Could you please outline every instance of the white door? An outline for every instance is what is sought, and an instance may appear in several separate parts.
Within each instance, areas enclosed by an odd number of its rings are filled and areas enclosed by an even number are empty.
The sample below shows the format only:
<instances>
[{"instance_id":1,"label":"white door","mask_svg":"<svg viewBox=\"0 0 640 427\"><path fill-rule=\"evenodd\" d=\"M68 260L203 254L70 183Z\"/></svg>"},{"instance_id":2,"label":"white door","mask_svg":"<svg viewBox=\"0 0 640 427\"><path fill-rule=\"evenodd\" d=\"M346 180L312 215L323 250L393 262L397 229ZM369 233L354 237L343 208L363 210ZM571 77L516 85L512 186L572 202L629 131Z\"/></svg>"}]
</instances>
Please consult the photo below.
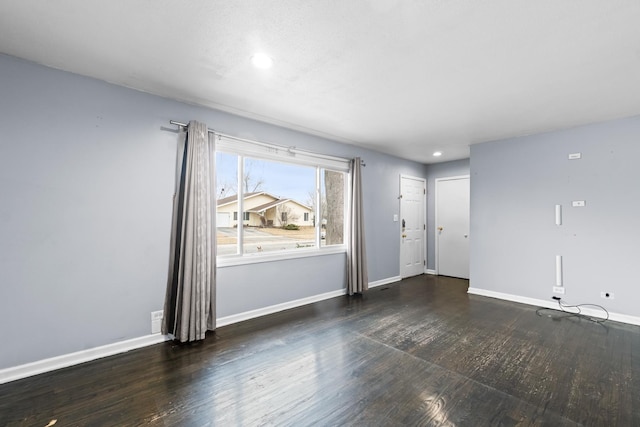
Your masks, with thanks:
<instances>
[{"instance_id":1,"label":"white door","mask_svg":"<svg viewBox=\"0 0 640 427\"><path fill-rule=\"evenodd\" d=\"M426 182L424 179L405 176L400 176L400 212L401 248L400 252L401 268L401 277L404 278L423 274L425 269L425 255L426 249L425 245L426 225L425 213L426 207Z\"/></svg>"},{"instance_id":2,"label":"white door","mask_svg":"<svg viewBox=\"0 0 640 427\"><path fill-rule=\"evenodd\" d=\"M461 177L436 179L436 254L437 274L442 275L469 279L469 229L470 207L470 180L468 175Z\"/></svg>"},{"instance_id":3,"label":"white door","mask_svg":"<svg viewBox=\"0 0 640 427\"><path fill-rule=\"evenodd\" d=\"M229 212L218 212L216 216L216 227L231 227L230 214Z\"/></svg>"}]
</instances>

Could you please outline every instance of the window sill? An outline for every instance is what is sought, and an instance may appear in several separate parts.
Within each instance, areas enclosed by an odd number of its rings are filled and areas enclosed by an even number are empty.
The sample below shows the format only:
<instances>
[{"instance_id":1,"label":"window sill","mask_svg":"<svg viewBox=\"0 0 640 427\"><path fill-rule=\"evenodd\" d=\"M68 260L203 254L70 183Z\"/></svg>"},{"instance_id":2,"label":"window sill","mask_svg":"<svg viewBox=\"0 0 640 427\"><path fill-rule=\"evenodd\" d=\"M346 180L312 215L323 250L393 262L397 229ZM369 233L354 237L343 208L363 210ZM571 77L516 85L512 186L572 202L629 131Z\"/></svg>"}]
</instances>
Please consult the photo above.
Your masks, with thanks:
<instances>
[{"instance_id":1,"label":"window sill","mask_svg":"<svg viewBox=\"0 0 640 427\"><path fill-rule=\"evenodd\" d=\"M221 268L241 265L280 261L303 258L329 255L342 253L346 253L347 249L345 244L328 248L303 250L282 252L277 252L265 254L255 254L240 256L229 256L217 257L217 267Z\"/></svg>"}]
</instances>

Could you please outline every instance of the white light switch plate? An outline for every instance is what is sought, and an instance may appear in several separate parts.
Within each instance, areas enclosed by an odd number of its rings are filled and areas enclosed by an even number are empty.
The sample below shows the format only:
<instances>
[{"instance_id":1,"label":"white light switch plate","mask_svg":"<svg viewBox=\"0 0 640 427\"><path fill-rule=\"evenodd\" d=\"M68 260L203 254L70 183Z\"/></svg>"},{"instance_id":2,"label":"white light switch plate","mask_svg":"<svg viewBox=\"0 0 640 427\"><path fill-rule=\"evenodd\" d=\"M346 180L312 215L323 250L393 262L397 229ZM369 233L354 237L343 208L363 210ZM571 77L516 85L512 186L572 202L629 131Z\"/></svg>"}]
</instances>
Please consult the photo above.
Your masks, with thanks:
<instances>
[{"instance_id":1,"label":"white light switch plate","mask_svg":"<svg viewBox=\"0 0 640 427\"><path fill-rule=\"evenodd\" d=\"M585 207L586 203L584 200L580 200L576 201L572 201L572 207Z\"/></svg>"},{"instance_id":2,"label":"white light switch plate","mask_svg":"<svg viewBox=\"0 0 640 427\"><path fill-rule=\"evenodd\" d=\"M153 334L160 333L161 331L161 326L162 322L163 312L162 310L158 311L151 312L151 333Z\"/></svg>"}]
</instances>

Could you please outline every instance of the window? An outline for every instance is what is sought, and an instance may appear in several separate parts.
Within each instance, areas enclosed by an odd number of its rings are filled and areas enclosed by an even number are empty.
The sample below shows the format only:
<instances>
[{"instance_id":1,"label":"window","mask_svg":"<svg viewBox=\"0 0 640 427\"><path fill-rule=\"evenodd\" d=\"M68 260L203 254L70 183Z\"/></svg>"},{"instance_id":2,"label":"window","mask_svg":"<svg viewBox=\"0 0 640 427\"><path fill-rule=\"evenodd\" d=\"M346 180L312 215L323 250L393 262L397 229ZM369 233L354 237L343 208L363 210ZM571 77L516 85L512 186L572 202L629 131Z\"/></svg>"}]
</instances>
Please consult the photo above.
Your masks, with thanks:
<instances>
[{"instance_id":1,"label":"window","mask_svg":"<svg viewBox=\"0 0 640 427\"><path fill-rule=\"evenodd\" d=\"M244 221L249 221L250 215L250 213L248 212L244 212L243 217ZM233 213L233 220L236 221L238 220L238 213L239 212L235 211Z\"/></svg>"},{"instance_id":2,"label":"window","mask_svg":"<svg viewBox=\"0 0 640 427\"><path fill-rule=\"evenodd\" d=\"M293 153L290 149L228 138L219 137L216 155L217 253L219 257L235 257L255 259L262 254L279 254L286 258L288 254L324 250L331 247L344 249L345 217L348 162L338 158L317 158L306 153ZM240 216L244 221L237 221Z\"/></svg>"}]
</instances>

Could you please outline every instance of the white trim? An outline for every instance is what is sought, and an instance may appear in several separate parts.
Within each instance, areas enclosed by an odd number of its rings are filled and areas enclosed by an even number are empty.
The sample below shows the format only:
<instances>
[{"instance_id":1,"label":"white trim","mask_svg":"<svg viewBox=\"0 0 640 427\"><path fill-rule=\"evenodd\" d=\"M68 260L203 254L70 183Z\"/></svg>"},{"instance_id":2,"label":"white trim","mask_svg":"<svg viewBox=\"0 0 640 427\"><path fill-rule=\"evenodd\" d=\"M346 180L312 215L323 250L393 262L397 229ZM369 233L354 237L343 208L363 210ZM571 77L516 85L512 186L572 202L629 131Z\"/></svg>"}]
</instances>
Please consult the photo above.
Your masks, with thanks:
<instances>
[{"instance_id":1,"label":"white trim","mask_svg":"<svg viewBox=\"0 0 640 427\"><path fill-rule=\"evenodd\" d=\"M369 282L368 287L370 289L376 287L385 285L401 281L402 277L398 275L399 276L394 276L389 278L376 281L372 282Z\"/></svg>"},{"instance_id":2,"label":"white trim","mask_svg":"<svg viewBox=\"0 0 640 427\"><path fill-rule=\"evenodd\" d=\"M434 230L435 264L434 274L438 275L439 256L438 231L438 183L441 181L468 179L470 180L470 175L458 175L454 176L437 178L434 181L434 220L435 224L434 226Z\"/></svg>"},{"instance_id":3,"label":"white trim","mask_svg":"<svg viewBox=\"0 0 640 427\"><path fill-rule=\"evenodd\" d=\"M332 291L283 303L257 309L224 317L217 319L216 326L220 327L255 318L306 305L328 299L344 295L346 294L346 289L339 289L341 290Z\"/></svg>"},{"instance_id":4,"label":"white trim","mask_svg":"<svg viewBox=\"0 0 640 427\"><path fill-rule=\"evenodd\" d=\"M285 146L264 142L240 138L234 136L222 134L216 132L216 151L263 159L316 167L320 167L342 172L349 172L351 159L317 153L297 148L293 146Z\"/></svg>"},{"instance_id":5,"label":"white trim","mask_svg":"<svg viewBox=\"0 0 640 427\"><path fill-rule=\"evenodd\" d=\"M119 342L96 347L8 368L0 369L0 384L6 383L36 375L122 353L132 350L160 343L170 339L168 335L152 334ZM217 319L216 326L220 327L266 315L340 296L346 295L346 289L341 289L274 305ZM400 275L368 283L370 288L396 282L401 280Z\"/></svg>"},{"instance_id":6,"label":"white trim","mask_svg":"<svg viewBox=\"0 0 640 427\"><path fill-rule=\"evenodd\" d=\"M340 296L346 295L346 289L337 290L286 302L245 312L219 318L216 323L217 327L220 327L255 318L306 305L313 303ZM368 287L372 288L396 282L402 280L400 275L368 283Z\"/></svg>"},{"instance_id":7,"label":"white trim","mask_svg":"<svg viewBox=\"0 0 640 427\"><path fill-rule=\"evenodd\" d=\"M346 245L333 245L328 247L300 249L294 249L290 251L282 251L262 253L238 255L231 255L219 256L217 259L217 268L222 268L241 265L261 263L265 262L282 261L294 259L330 255L334 254L347 253Z\"/></svg>"},{"instance_id":8,"label":"white trim","mask_svg":"<svg viewBox=\"0 0 640 427\"><path fill-rule=\"evenodd\" d=\"M427 221L427 214L428 210L427 205L428 201L426 192L427 192L428 181L424 178L404 174L400 174L399 179L398 211L400 215L400 219L399 226L400 224L399 242L400 246L399 255L399 262L400 276L401 278L403 273L402 250L402 221L403 217L402 212L402 183L403 179L409 179L423 182L424 187L423 202L423 256L425 264L428 257L427 250L427 239L428 239L426 227Z\"/></svg>"},{"instance_id":9,"label":"white trim","mask_svg":"<svg viewBox=\"0 0 640 427\"><path fill-rule=\"evenodd\" d=\"M169 339L167 336L159 334L153 334L115 343L105 345L41 360L0 370L0 385L9 382L55 370L71 366L109 356L152 345L160 343Z\"/></svg>"},{"instance_id":10,"label":"white trim","mask_svg":"<svg viewBox=\"0 0 640 427\"><path fill-rule=\"evenodd\" d=\"M423 177L414 176L405 174L400 174L400 178L404 178L411 179L415 180L422 181L426 184L426 179ZM426 191L426 188L425 189Z\"/></svg>"},{"instance_id":11,"label":"white trim","mask_svg":"<svg viewBox=\"0 0 640 427\"><path fill-rule=\"evenodd\" d=\"M467 292L470 294L489 297L504 300L552 309L558 309L558 305L556 302L531 298L487 290L477 288L469 287ZM616 313L609 312L609 320L640 326L640 317ZM588 308L581 308L582 314L593 317L603 318L603 313L601 310Z\"/></svg>"},{"instance_id":12,"label":"white trim","mask_svg":"<svg viewBox=\"0 0 640 427\"><path fill-rule=\"evenodd\" d=\"M432 275L437 275L436 271L432 269L425 269L425 274Z\"/></svg>"}]
</instances>

